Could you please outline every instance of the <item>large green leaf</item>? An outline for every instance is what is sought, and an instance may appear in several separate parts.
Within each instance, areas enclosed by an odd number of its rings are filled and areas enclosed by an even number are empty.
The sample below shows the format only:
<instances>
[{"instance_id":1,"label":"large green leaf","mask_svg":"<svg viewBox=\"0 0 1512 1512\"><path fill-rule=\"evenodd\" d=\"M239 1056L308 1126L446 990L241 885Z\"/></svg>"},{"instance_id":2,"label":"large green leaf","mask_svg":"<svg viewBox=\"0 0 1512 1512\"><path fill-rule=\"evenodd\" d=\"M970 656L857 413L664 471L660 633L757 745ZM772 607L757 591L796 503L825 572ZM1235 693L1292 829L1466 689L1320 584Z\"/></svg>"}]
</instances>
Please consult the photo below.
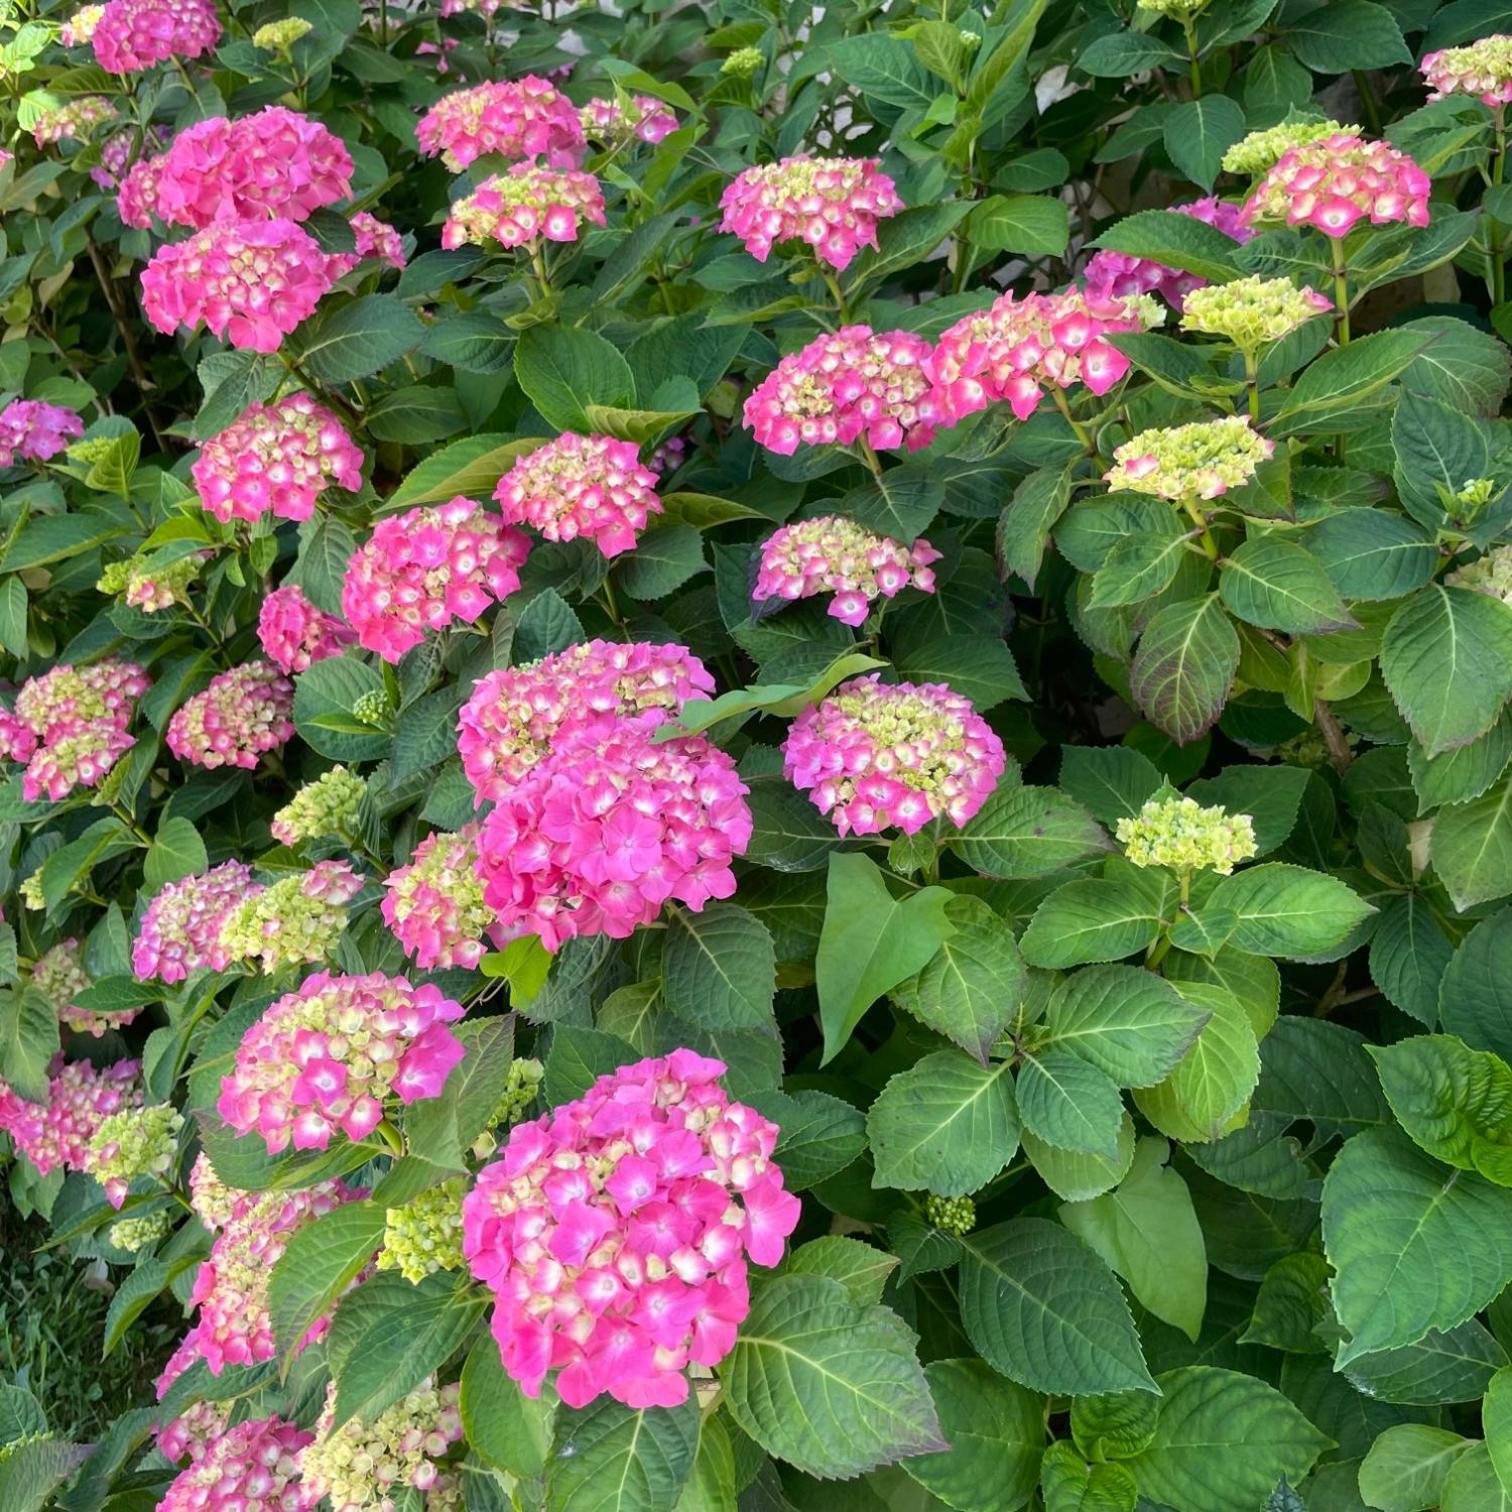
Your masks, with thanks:
<instances>
[{"instance_id":1,"label":"large green leaf","mask_svg":"<svg viewBox=\"0 0 1512 1512\"><path fill-rule=\"evenodd\" d=\"M1130 878L1085 878L1063 884L1041 902L1020 944L1025 958L1031 965L1049 968L1064 968L1090 963L1115 961L1145 950L1157 939L1162 922L1162 893Z\"/></svg>"},{"instance_id":2,"label":"large green leaf","mask_svg":"<svg viewBox=\"0 0 1512 1512\"><path fill-rule=\"evenodd\" d=\"M1504 909L1477 924L1462 941L1442 975L1439 1000L1439 1018L1442 1028L1477 1049L1493 1052L1504 1059L1512 1058L1512 910Z\"/></svg>"},{"instance_id":3,"label":"large green leaf","mask_svg":"<svg viewBox=\"0 0 1512 1512\"><path fill-rule=\"evenodd\" d=\"M1276 535L1250 538L1225 560L1219 581L1220 598L1234 616L1250 624L1293 634L1326 632L1355 627L1354 620L1320 562L1304 548Z\"/></svg>"},{"instance_id":4,"label":"large green leaf","mask_svg":"<svg viewBox=\"0 0 1512 1512\"><path fill-rule=\"evenodd\" d=\"M1440 810L1434 820L1429 853L1435 869L1457 907L1462 910L1512 893L1512 778L1497 783L1480 797L1462 804L1449 804Z\"/></svg>"},{"instance_id":5,"label":"large green leaf","mask_svg":"<svg viewBox=\"0 0 1512 1512\"><path fill-rule=\"evenodd\" d=\"M1130 673L1130 687L1140 708L1157 727L1182 746L1204 735L1220 717L1239 665L1241 643L1216 594L1171 604L1158 611L1141 636Z\"/></svg>"},{"instance_id":6,"label":"large green leaf","mask_svg":"<svg viewBox=\"0 0 1512 1512\"><path fill-rule=\"evenodd\" d=\"M1388 1428L1371 1445L1358 1471L1359 1493L1368 1506L1387 1512L1420 1512L1440 1505L1447 1476L1458 1458L1472 1447L1472 1441L1446 1429L1423 1423L1401 1423Z\"/></svg>"},{"instance_id":7,"label":"large green leaf","mask_svg":"<svg viewBox=\"0 0 1512 1512\"><path fill-rule=\"evenodd\" d=\"M776 984L775 952L770 932L757 918L735 903L714 901L697 914L679 907L669 911L663 962L665 1004L678 1017L716 1029L753 1029L776 1032L772 1009Z\"/></svg>"},{"instance_id":8,"label":"large green leaf","mask_svg":"<svg viewBox=\"0 0 1512 1512\"><path fill-rule=\"evenodd\" d=\"M1209 1010L1188 998L1160 977L1133 967L1101 965L1070 975L1054 992L1045 1011L1045 1043L1075 1053L1125 1087L1151 1086L1163 1079L1188 1052L1209 1016Z\"/></svg>"},{"instance_id":9,"label":"large green leaf","mask_svg":"<svg viewBox=\"0 0 1512 1512\"><path fill-rule=\"evenodd\" d=\"M1078 805L1053 788L1026 787L1005 779L986 803L950 843L968 866L986 875L1012 880L1050 874L1108 847L1107 838L1093 819Z\"/></svg>"},{"instance_id":10,"label":"large green leaf","mask_svg":"<svg viewBox=\"0 0 1512 1512\"><path fill-rule=\"evenodd\" d=\"M301 365L316 379L326 383L343 383L366 378L400 359L420 342L425 330L413 312L397 296L376 294L364 296L316 317L299 331Z\"/></svg>"},{"instance_id":11,"label":"large green leaf","mask_svg":"<svg viewBox=\"0 0 1512 1512\"><path fill-rule=\"evenodd\" d=\"M1135 1102L1157 1129L1175 1139L1197 1143L1214 1141L1227 1132L1245 1107L1259 1080L1260 1060L1255 1030L1245 1010L1223 988L1204 983L1186 982L1179 989L1210 1015L1188 1051L1167 1077L1157 1085L1137 1091Z\"/></svg>"},{"instance_id":12,"label":"large green leaf","mask_svg":"<svg viewBox=\"0 0 1512 1512\"><path fill-rule=\"evenodd\" d=\"M664 1512L674 1505L693 1468L699 1437L699 1413L696 1398L690 1397L681 1407L633 1409L605 1396L579 1411L558 1408L547 1471L547 1495L551 1506L564 1512Z\"/></svg>"},{"instance_id":13,"label":"large green leaf","mask_svg":"<svg viewBox=\"0 0 1512 1512\"><path fill-rule=\"evenodd\" d=\"M1070 1051L1051 1048L1026 1055L1020 1065L1017 1086L1019 1114L1025 1128L1049 1146L1079 1154L1115 1159L1124 1108L1117 1085L1103 1071Z\"/></svg>"},{"instance_id":14,"label":"large green leaf","mask_svg":"<svg viewBox=\"0 0 1512 1512\"><path fill-rule=\"evenodd\" d=\"M548 422L561 430L591 431L593 427L585 411L588 404L623 409L635 399L634 377L621 352L605 338L582 327L544 324L529 327L521 337L515 351L515 373L521 387Z\"/></svg>"},{"instance_id":15,"label":"large green leaf","mask_svg":"<svg viewBox=\"0 0 1512 1512\"><path fill-rule=\"evenodd\" d=\"M1230 940L1238 949L1261 955L1291 957L1314 955L1340 943L1374 910L1343 883L1323 873L1285 863L1268 863L1243 870L1219 883L1204 906L1209 910L1229 910L1237 921Z\"/></svg>"},{"instance_id":16,"label":"large green leaf","mask_svg":"<svg viewBox=\"0 0 1512 1512\"><path fill-rule=\"evenodd\" d=\"M491 1334L484 1335L471 1348L460 1379L460 1409L469 1446L499 1468L522 1479L533 1479L543 1472L551 1442L554 1411L553 1393L546 1392L534 1399L525 1396L520 1386L504 1370L498 1345Z\"/></svg>"},{"instance_id":17,"label":"large green leaf","mask_svg":"<svg viewBox=\"0 0 1512 1512\"><path fill-rule=\"evenodd\" d=\"M270 1276L268 1288L268 1308L278 1349L286 1361L297 1351L312 1327L330 1311L337 1298L355 1279L383 1243L386 1216L382 1205L370 1202L356 1202L344 1204L292 1233Z\"/></svg>"}]
</instances>

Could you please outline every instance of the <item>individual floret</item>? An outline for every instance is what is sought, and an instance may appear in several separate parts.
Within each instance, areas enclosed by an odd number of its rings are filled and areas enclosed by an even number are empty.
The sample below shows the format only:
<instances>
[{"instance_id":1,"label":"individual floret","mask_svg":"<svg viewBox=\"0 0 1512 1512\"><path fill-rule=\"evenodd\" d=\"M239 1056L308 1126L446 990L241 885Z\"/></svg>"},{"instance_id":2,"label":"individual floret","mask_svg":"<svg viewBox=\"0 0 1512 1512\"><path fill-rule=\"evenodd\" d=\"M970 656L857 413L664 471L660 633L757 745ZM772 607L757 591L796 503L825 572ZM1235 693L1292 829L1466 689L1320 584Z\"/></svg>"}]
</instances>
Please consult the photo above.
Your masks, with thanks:
<instances>
[{"instance_id":1,"label":"individual floret","mask_svg":"<svg viewBox=\"0 0 1512 1512\"><path fill-rule=\"evenodd\" d=\"M762 546L752 598L759 603L775 599L793 601L822 594L832 594L828 614L853 627L863 624L876 598L890 599L909 586L933 593L935 582L930 565L942 555L921 538L909 546L875 534L845 516L826 515L780 527Z\"/></svg>"},{"instance_id":2,"label":"individual floret","mask_svg":"<svg viewBox=\"0 0 1512 1512\"><path fill-rule=\"evenodd\" d=\"M592 174L575 170L561 170L518 163L506 173L486 178L473 192L453 202L442 230L442 246L450 250L469 244L487 248L492 242L509 249L537 245L540 241L575 242L585 224L606 225L602 187Z\"/></svg>"},{"instance_id":3,"label":"individual floret","mask_svg":"<svg viewBox=\"0 0 1512 1512\"><path fill-rule=\"evenodd\" d=\"M1137 816L1118 819L1115 832L1130 862L1139 867L1159 866L1184 874L1206 869L1225 876L1232 874L1235 865L1257 855L1257 844L1250 815L1230 814L1220 806L1202 807L1193 798L1158 797L1146 801Z\"/></svg>"},{"instance_id":4,"label":"individual floret","mask_svg":"<svg viewBox=\"0 0 1512 1512\"><path fill-rule=\"evenodd\" d=\"M457 833L438 832L420 843L408 865L397 868L386 878L381 914L407 955L423 970L457 967L475 968L485 952L484 935L494 920L493 910L485 904L483 884L477 873L476 825Z\"/></svg>"},{"instance_id":5,"label":"individual floret","mask_svg":"<svg viewBox=\"0 0 1512 1512\"><path fill-rule=\"evenodd\" d=\"M293 682L269 661L254 660L217 675L205 690L192 696L173 714L165 733L166 743L174 755L187 762L210 769L231 766L254 770L262 756L283 746L293 735Z\"/></svg>"},{"instance_id":6,"label":"individual floret","mask_svg":"<svg viewBox=\"0 0 1512 1512\"><path fill-rule=\"evenodd\" d=\"M271 835L282 844L294 846L311 839L347 837L355 833L362 801L367 791L367 783L340 764L300 788L291 801L276 812L270 824Z\"/></svg>"},{"instance_id":7,"label":"individual floret","mask_svg":"<svg viewBox=\"0 0 1512 1512\"><path fill-rule=\"evenodd\" d=\"M519 80L487 82L445 95L421 117L415 132L422 155L440 158L454 172L461 172L481 156L492 156L521 161L543 160L551 168L576 168L587 150L582 126L575 108L549 81L529 74Z\"/></svg>"},{"instance_id":8,"label":"individual floret","mask_svg":"<svg viewBox=\"0 0 1512 1512\"><path fill-rule=\"evenodd\" d=\"M584 435L569 431L515 461L493 493L507 522L532 525L548 541L592 540L607 559L632 549L649 516L664 509L656 492L657 474L640 463L636 444L602 435Z\"/></svg>"},{"instance_id":9,"label":"individual floret","mask_svg":"<svg viewBox=\"0 0 1512 1512\"><path fill-rule=\"evenodd\" d=\"M142 918L132 952L132 972L140 980L160 980L170 986L200 969L225 970L231 958L220 942L220 927L227 913L260 887L253 880L250 865L231 859L202 874L170 882L151 899Z\"/></svg>"},{"instance_id":10,"label":"individual floret","mask_svg":"<svg viewBox=\"0 0 1512 1512\"><path fill-rule=\"evenodd\" d=\"M309 871L284 877L235 906L222 920L219 946L231 960L254 961L262 972L272 973L289 966L322 961L333 954L347 923L346 905L361 891L365 881L346 863L329 859L318 863Z\"/></svg>"},{"instance_id":11,"label":"individual floret","mask_svg":"<svg viewBox=\"0 0 1512 1512\"><path fill-rule=\"evenodd\" d=\"M268 594L261 604L258 621L258 640L265 654L286 674L303 671L315 663L341 654L346 647L355 643L357 634L342 620L317 608L297 584L288 584Z\"/></svg>"},{"instance_id":12,"label":"individual floret","mask_svg":"<svg viewBox=\"0 0 1512 1512\"><path fill-rule=\"evenodd\" d=\"M1255 432L1246 416L1229 416L1216 420L1143 431L1113 451L1115 465L1103 477L1110 487L1158 496L1175 502L1212 499L1251 481L1260 465L1273 455L1275 443Z\"/></svg>"}]
</instances>

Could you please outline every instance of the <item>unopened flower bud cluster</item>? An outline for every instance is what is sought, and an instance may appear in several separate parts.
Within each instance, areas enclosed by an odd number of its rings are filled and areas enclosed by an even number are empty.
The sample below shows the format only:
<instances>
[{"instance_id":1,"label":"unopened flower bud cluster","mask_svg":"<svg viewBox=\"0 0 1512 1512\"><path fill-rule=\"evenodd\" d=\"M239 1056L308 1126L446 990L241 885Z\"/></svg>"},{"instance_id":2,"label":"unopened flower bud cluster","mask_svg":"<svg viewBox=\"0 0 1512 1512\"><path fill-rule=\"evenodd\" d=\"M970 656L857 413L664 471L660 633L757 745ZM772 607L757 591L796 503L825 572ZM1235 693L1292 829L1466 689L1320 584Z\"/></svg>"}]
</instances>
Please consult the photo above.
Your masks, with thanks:
<instances>
[{"instance_id":1,"label":"unopened flower bud cluster","mask_svg":"<svg viewBox=\"0 0 1512 1512\"><path fill-rule=\"evenodd\" d=\"M1220 806L1203 807L1195 799L1173 797L1148 799L1137 816L1119 819L1115 831L1129 861L1140 867L1160 866L1179 872L1210 870L1229 876L1236 865L1258 854L1252 818L1243 814L1230 814Z\"/></svg>"},{"instance_id":2,"label":"unopened flower bud cluster","mask_svg":"<svg viewBox=\"0 0 1512 1512\"><path fill-rule=\"evenodd\" d=\"M366 781L339 764L298 790L293 799L274 814L270 827L273 837L285 845L294 846L311 839L349 835L355 832L361 803L367 791Z\"/></svg>"},{"instance_id":3,"label":"unopened flower bud cluster","mask_svg":"<svg viewBox=\"0 0 1512 1512\"><path fill-rule=\"evenodd\" d=\"M1286 337L1315 317L1333 309L1329 299L1308 287L1298 287L1288 279L1253 276L1197 289L1187 296L1181 321L1184 330L1220 337L1249 354Z\"/></svg>"},{"instance_id":4,"label":"unopened flower bud cluster","mask_svg":"<svg viewBox=\"0 0 1512 1512\"><path fill-rule=\"evenodd\" d=\"M361 890L365 881L344 862L330 860L318 862L309 872L286 876L237 905L223 918L219 944L228 959L255 961L261 971L272 973L288 966L321 961L331 956L347 924L346 906Z\"/></svg>"},{"instance_id":5,"label":"unopened flower bud cluster","mask_svg":"<svg viewBox=\"0 0 1512 1512\"><path fill-rule=\"evenodd\" d=\"M462 1247L462 1201L469 1185L466 1177L458 1177L427 1189L402 1207L387 1209L383 1245L377 1260L378 1270L396 1269L414 1284L441 1270L460 1270L465 1263Z\"/></svg>"}]
</instances>

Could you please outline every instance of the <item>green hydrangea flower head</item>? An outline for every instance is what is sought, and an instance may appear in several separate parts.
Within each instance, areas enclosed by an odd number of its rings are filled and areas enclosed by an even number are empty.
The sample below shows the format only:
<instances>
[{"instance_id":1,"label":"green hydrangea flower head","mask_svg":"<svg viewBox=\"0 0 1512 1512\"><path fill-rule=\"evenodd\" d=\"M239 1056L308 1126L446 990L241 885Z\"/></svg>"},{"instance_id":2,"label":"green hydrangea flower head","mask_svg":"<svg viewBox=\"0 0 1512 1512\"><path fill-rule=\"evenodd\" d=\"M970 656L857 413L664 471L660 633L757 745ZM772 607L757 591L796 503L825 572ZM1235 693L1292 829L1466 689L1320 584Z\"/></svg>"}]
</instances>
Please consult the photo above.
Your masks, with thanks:
<instances>
[{"instance_id":1,"label":"green hydrangea flower head","mask_svg":"<svg viewBox=\"0 0 1512 1512\"><path fill-rule=\"evenodd\" d=\"M465 1177L458 1177L424 1191L404 1206L387 1209L383 1246L376 1263L380 1270L397 1269L413 1284L441 1270L457 1270L463 1267L462 1232L462 1202L469 1185Z\"/></svg>"},{"instance_id":2,"label":"green hydrangea flower head","mask_svg":"<svg viewBox=\"0 0 1512 1512\"><path fill-rule=\"evenodd\" d=\"M1220 806L1205 807L1188 797L1155 797L1146 802L1137 816L1118 820L1115 833L1130 862L1139 867L1163 867L1181 873L1210 869L1224 876L1231 874L1235 865L1258 854L1252 818L1243 814L1232 815Z\"/></svg>"},{"instance_id":3,"label":"green hydrangea flower head","mask_svg":"<svg viewBox=\"0 0 1512 1512\"><path fill-rule=\"evenodd\" d=\"M1283 338L1318 316L1334 309L1329 299L1308 287L1299 288L1288 279L1251 276L1223 284L1211 284L1192 291L1186 295L1181 325L1187 331L1217 336L1250 354Z\"/></svg>"}]
</instances>

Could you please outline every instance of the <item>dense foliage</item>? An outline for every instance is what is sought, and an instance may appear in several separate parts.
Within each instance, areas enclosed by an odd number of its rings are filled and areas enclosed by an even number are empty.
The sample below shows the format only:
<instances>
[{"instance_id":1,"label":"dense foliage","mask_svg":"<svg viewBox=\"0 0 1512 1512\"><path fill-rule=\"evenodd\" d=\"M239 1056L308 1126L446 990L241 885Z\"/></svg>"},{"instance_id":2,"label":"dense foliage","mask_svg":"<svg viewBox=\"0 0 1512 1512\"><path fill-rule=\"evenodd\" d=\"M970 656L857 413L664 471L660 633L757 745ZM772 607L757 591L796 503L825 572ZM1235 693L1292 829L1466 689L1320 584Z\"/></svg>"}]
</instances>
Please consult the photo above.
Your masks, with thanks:
<instances>
[{"instance_id":1,"label":"dense foliage","mask_svg":"<svg viewBox=\"0 0 1512 1512\"><path fill-rule=\"evenodd\" d=\"M0 1505L6 1512L872 1509L1487 1512L1512 1497L1512 479L1508 144L1512 8L1483 0L1016 0L821 7L771 0L407 8L347 0L114 0L70 14L5 8L0 371L0 1131L15 1226L1 1284ZM27 1341L77 1338L68 1275L111 1298L94 1348L150 1364L139 1403L101 1430L93 1357L26 1359Z\"/></svg>"}]
</instances>

